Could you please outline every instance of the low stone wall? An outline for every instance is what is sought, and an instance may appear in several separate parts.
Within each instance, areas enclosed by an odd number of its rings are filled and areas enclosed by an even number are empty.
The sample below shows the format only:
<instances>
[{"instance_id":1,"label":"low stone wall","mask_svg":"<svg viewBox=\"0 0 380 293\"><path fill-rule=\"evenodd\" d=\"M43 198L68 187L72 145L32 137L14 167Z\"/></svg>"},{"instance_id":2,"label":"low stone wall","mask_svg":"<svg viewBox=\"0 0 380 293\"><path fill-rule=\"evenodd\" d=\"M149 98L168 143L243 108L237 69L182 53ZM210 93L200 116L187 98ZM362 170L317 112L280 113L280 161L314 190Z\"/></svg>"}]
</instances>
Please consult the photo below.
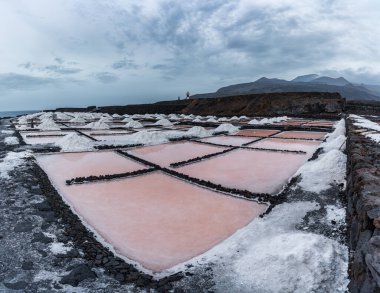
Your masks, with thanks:
<instances>
[{"instance_id":1,"label":"low stone wall","mask_svg":"<svg viewBox=\"0 0 380 293\"><path fill-rule=\"evenodd\" d=\"M348 230L350 253L350 263L349 272L351 281L349 286L350 292L380 292L380 145L361 135L353 125L351 121L346 122L348 139L347 148L348 155L347 174L347 194L348 208L347 212Z\"/></svg>"}]
</instances>

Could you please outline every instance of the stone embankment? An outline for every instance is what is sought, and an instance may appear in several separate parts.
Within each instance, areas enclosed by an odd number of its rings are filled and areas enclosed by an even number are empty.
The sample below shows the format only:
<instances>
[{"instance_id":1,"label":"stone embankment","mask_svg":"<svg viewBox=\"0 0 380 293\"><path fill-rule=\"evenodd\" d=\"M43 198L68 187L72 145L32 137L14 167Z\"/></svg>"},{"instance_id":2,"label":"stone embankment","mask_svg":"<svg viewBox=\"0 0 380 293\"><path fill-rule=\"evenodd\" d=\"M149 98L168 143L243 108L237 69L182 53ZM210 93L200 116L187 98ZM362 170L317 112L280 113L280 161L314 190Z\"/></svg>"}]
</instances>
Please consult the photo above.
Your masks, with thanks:
<instances>
[{"instance_id":1,"label":"stone embankment","mask_svg":"<svg viewBox=\"0 0 380 293\"><path fill-rule=\"evenodd\" d=\"M349 272L351 281L349 287L351 292L380 292L380 144L374 142L360 133L364 129L358 129L348 119L347 124L347 134L348 138L347 149L348 154L347 175L347 197L348 203L347 218L349 227L350 265Z\"/></svg>"},{"instance_id":2,"label":"stone embankment","mask_svg":"<svg viewBox=\"0 0 380 293\"><path fill-rule=\"evenodd\" d=\"M254 94L213 98L165 101L150 104L146 104L119 106L110 106L106 107L75 109L75 111L92 111L122 114L153 114L157 113L166 114L176 113L202 115L225 116L239 116L243 115L250 116L280 116L284 115L301 117L302 116L325 118L336 118L338 114L343 113L345 106L345 99L341 97L339 93L327 93L308 92L304 93L272 93ZM55 111L72 111L72 108L60 108Z\"/></svg>"}]
</instances>

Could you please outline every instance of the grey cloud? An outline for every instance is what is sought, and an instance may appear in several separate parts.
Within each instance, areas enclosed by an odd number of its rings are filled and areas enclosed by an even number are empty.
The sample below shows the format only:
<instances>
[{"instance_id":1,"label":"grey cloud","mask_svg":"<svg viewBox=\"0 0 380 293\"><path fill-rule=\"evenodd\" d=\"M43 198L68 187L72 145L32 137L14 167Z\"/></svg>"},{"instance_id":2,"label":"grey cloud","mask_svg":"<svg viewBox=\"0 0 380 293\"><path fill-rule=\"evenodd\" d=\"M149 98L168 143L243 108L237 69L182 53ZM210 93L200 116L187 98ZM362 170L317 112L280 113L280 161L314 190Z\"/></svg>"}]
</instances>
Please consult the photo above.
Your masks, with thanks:
<instances>
[{"instance_id":1,"label":"grey cloud","mask_svg":"<svg viewBox=\"0 0 380 293\"><path fill-rule=\"evenodd\" d=\"M33 76L14 73L7 73L3 74L0 74L0 90L30 90L42 87L48 85L53 85L57 83L56 79L40 77Z\"/></svg>"},{"instance_id":2,"label":"grey cloud","mask_svg":"<svg viewBox=\"0 0 380 293\"><path fill-rule=\"evenodd\" d=\"M133 60L124 58L124 59L119 60L115 62L111 65L112 68L116 70L121 69L138 69L139 67Z\"/></svg>"},{"instance_id":3,"label":"grey cloud","mask_svg":"<svg viewBox=\"0 0 380 293\"><path fill-rule=\"evenodd\" d=\"M31 71L43 72L55 74L60 74L64 75L69 74L75 74L80 72L84 70L81 69L76 67L72 67L71 65L76 65L76 63L71 63L73 62L67 63L71 66L68 66L62 65L66 62L61 58L57 58L53 59L59 64L55 64L45 66L30 62L19 64L19 67Z\"/></svg>"},{"instance_id":4,"label":"grey cloud","mask_svg":"<svg viewBox=\"0 0 380 293\"><path fill-rule=\"evenodd\" d=\"M41 71L45 71L54 73L63 74L74 74L82 71L82 69L78 68L71 67L67 67L56 65L50 65L42 68L41 67Z\"/></svg>"},{"instance_id":5,"label":"grey cloud","mask_svg":"<svg viewBox=\"0 0 380 293\"><path fill-rule=\"evenodd\" d=\"M93 74L96 79L101 82L105 84L113 83L117 81L118 79L118 78L115 74L108 72L98 72Z\"/></svg>"}]
</instances>

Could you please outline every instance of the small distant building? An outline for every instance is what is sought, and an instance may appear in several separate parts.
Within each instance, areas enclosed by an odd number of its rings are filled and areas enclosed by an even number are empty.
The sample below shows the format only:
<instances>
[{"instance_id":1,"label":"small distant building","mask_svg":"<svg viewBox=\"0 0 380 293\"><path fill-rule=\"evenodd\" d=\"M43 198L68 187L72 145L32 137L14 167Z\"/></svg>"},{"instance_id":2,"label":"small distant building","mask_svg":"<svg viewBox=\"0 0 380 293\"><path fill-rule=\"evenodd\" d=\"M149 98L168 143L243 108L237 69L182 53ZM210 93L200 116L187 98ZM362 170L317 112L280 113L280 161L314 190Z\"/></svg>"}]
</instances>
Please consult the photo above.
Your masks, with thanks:
<instances>
[{"instance_id":1,"label":"small distant building","mask_svg":"<svg viewBox=\"0 0 380 293\"><path fill-rule=\"evenodd\" d=\"M190 92L188 90L186 93L186 99L190 99Z\"/></svg>"}]
</instances>

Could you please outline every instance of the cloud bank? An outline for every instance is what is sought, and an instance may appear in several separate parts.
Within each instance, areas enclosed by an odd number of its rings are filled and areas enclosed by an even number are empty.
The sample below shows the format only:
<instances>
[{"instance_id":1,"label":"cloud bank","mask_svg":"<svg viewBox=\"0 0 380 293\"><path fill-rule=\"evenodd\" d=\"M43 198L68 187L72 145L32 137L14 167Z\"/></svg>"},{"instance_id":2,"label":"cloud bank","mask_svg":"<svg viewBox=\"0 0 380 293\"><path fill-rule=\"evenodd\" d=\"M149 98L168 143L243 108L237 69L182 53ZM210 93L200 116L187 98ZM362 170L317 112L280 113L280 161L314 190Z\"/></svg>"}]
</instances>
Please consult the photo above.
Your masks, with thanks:
<instances>
[{"instance_id":1,"label":"cloud bank","mask_svg":"<svg viewBox=\"0 0 380 293\"><path fill-rule=\"evenodd\" d=\"M69 0L0 1L0 102L3 109L48 108L65 105L74 106L141 103L163 99L175 99L189 91L193 93L208 92L229 84L252 81L262 76L290 79L297 75L310 73L329 74L336 77L342 75L355 82L380 83L380 43L378 21L380 14L380 3L376 1L331 0L279 1L272 0L206 1L196 0L188 2L171 0L151 0L143 1L113 0L108 1L90 0L79 1Z\"/></svg>"}]
</instances>

